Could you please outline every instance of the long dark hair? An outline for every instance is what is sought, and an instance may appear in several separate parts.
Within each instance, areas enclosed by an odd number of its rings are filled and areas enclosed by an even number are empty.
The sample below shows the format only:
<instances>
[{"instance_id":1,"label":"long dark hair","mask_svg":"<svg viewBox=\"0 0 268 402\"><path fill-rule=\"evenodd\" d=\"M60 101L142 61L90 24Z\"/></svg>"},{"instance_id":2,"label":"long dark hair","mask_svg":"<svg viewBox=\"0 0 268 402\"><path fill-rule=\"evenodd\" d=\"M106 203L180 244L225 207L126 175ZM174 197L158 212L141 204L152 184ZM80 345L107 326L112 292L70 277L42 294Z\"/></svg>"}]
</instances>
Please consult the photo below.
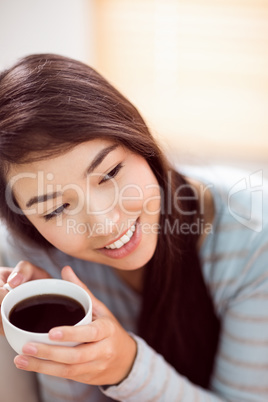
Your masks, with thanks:
<instances>
[{"instance_id":1,"label":"long dark hair","mask_svg":"<svg viewBox=\"0 0 268 402\"><path fill-rule=\"evenodd\" d=\"M198 235L185 235L174 229L184 223L191 224L198 218L198 204L184 178L171 167L150 133L140 114L131 103L92 68L75 60L51 54L42 54L29 56L21 60L14 66L0 75L0 215L10 229L25 240L36 245L48 248L53 246L47 242L23 214L15 214L6 202L5 193L7 185L6 174L9 164L19 164L51 157L66 151L78 144L96 138L110 139L121 144L147 160L162 190L162 201L160 224L161 230L158 237L158 244L154 255L147 265L144 274L142 306L138 324L139 334L181 374L186 376L195 383L208 388L216 351L219 333L219 321L215 315L212 301L203 279L197 248ZM169 193L173 196L177 188L181 188L179 203L181 211L197 211L195 214L178 212L178 208L170 207Z\"/></svg>"}]
</instances>

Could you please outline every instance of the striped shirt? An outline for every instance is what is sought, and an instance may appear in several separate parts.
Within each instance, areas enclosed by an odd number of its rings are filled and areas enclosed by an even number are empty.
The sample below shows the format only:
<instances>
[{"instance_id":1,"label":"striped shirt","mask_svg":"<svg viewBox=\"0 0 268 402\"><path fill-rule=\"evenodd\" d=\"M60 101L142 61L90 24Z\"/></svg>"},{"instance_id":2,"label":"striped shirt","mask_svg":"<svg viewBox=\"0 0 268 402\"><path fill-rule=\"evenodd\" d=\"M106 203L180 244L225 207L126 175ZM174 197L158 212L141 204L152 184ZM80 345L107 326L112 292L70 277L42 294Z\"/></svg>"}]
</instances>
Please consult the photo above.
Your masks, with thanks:
<instances>
[{"instance_id":1,"label":"striped shirt","mask_svg":"<svg viewBox=\"0 0 268 402\"><path fill-rule=\"evenodd\" d=\"M117 386L103 387L92 386L64 379L37 374L40 388L40 397L42 402L85 401L103 402L113 400L132 402L160 401L165 402L210 402L231 401L255 402L268 400L268 206L264 204L268 198L267 186L260 172L250 173L234 171L213 167L213 169L198 169L188 168L183 172L202 181L213 194L215 207L215 215L213 223L200 251L204 279L211 293L216 312L221 321L221 334L210 389L205 391L182 376L140 338L136 334L136 323L140 308L140 296L126 285L109 267L76 259L57 251L49 257L44 252L29 250L12 255L8 252L8 262L11 266L20 259L27 259L44 268L54 277L60 277L60 268L67 264L73 267L76 273L97 297L105 303L126 330L130 332L137 342L138 352L132 369L128 377Z\"/></svg>"}]
</instances>

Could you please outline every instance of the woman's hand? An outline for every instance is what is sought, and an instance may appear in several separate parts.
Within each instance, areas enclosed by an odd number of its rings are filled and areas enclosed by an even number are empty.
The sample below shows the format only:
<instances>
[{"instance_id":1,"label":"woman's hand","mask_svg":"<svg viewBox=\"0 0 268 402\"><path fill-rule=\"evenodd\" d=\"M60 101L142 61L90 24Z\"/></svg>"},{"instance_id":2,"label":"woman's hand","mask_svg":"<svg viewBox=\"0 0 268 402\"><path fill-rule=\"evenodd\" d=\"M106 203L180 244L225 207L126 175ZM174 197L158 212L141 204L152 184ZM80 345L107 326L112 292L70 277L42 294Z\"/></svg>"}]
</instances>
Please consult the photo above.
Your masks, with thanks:
<instances>
[{"instance_id":1,"label":"woman's hand","mask_svg":"<svg viewBox=\"0 0 268 402\"><path fill-rule=\"evenodd\" d=\"M136 353L136 343L132 337L126 332L113 315L102 302L95 298L83 283L79 280L70 267L64 267L62 271L62 278L77 284L84 288L92 298L93 308L93 322L87 325L70 327L66 326L54 328L49 332L50 339L61 341L71 341L80 342L81 344L74 347L54 346L36 343L26 344L23 348L24 355L16 356L15 361L17 368L65 378L88 384L97 385L110 385L119 383L128 375L135 359Z\"/></svg>"},{"instance_id":2,"label":"woman's hand","mask_svg":"<svg viewBox=\"0 0 268 402\"><path fill-rule=\"evenodd\" d=\"M9 283L10 287L14 288L23 283L31 280L49 278L50 276L46 271L34 265L27 261L20 261L14 269L6 267L0 267L0 305L4 297L8 291L3 287L5 283ZM0 334L4 334L3 333L2 321L0 317Z\"/></svg>"}]
</instances>

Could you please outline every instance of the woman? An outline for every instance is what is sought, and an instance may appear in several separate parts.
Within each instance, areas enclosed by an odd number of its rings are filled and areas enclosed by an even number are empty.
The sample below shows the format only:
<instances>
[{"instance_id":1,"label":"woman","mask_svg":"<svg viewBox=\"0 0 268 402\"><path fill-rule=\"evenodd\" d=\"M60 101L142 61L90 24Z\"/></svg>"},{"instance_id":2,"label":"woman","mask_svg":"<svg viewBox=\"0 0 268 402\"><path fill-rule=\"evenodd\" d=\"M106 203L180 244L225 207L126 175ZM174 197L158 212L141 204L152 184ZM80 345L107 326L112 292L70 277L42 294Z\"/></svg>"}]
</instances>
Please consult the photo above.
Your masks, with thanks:
<instances>
[{"instance_id":1,"label":"woman","mask_svg":"<svg viewBox=\"0 0 268 402\"><path fill-rule=\"evenodd\" d=\"M204 185L177 172L164 157L137 110L101 76L88 66L64 57L47 54L26 57L0 76L0 208L2 217L14 237L17 246L20 238L20 254L23 260L13 269L1 268L1 285L7 282L14 287L27 280L59 275L62 267L62 278L76 283L93 291L93 323L87 326L54 328L49 332L52 339L82 342L78 347L70 348L32 344L25 345L22 356L15 357L15 364L19 369L38 372L41 401L71 399L103 401L108 398L130 401L175 401L205 400L210 396L212 400L263 400L267 399L268 354L263 347L257 358L252 360L253 344L257 342L259 335L252 324L233 319L237 328L251 331L248 342L225 333L232 317L238 314L236 300L243 313L247 307L256 318L258 308L250 298L262 273L268 231L260 234L236 222L230 214L225 216L226 206ZM213 259L224 247L229 260L226 267ZM235 223L239 225L223 239L218 227ZM238 266L233 279L228 268L234 264ZM264 277L261 282L264 296L267 292L267 285ZM216 286L217 280L226 281L226 287ZM255 274L248 269L253 258ZM228 286L240 276L241 282ZM252 257L258 249L258 258ZM2 288L1 297L6 293Z\"/></svg>"}]
</instances>

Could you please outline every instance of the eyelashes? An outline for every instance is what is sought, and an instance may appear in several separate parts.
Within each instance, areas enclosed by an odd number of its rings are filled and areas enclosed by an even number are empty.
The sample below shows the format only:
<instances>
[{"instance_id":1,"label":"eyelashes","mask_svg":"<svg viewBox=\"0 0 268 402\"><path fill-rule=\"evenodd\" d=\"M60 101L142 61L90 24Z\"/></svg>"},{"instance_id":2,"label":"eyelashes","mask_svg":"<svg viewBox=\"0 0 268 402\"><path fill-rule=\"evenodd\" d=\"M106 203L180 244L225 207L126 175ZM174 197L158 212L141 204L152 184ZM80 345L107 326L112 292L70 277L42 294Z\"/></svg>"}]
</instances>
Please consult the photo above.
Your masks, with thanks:
<instances>
[{"instance_id":1,"label":"eyelashes","mask_svg":"<svg viewBox=\"0 0 268 402\"><path fill-rule=\"evenodd\" d=\"M103 177L103 178L100 182L99 184L101 184L113 178L115 178L123 166L122 163L119 163L118 165Z\"/></svg>"},{"instance_id":2,"label":"eyelashes","mask_svg":"<svg viewBox=\"0 0 268 402\"><path fill-rule=\"evenodd\" d=\"M62 214L64 211L69 205L70 204L66 203L56 209L50 213L44 216L45 221L48 221L55 217L56 217Z\"/></svg>"},{"instance_id":3,"label":"eyelashes","mask_svg":"<svg viewBox=\"0 0 268 402\"><path fill-rule=\"evenodd\" d=\"M49 214L45 215L44 216L45 221L48 221L52 219L61 215L70 205L69 203L64 203L64 204L57 208ZM103 177L99 184L105 183L106 182L116 177L120 170L122 169L123 165L124 164L120 163L114 167L112 170Z\"/></svg>"}]
</instances>

